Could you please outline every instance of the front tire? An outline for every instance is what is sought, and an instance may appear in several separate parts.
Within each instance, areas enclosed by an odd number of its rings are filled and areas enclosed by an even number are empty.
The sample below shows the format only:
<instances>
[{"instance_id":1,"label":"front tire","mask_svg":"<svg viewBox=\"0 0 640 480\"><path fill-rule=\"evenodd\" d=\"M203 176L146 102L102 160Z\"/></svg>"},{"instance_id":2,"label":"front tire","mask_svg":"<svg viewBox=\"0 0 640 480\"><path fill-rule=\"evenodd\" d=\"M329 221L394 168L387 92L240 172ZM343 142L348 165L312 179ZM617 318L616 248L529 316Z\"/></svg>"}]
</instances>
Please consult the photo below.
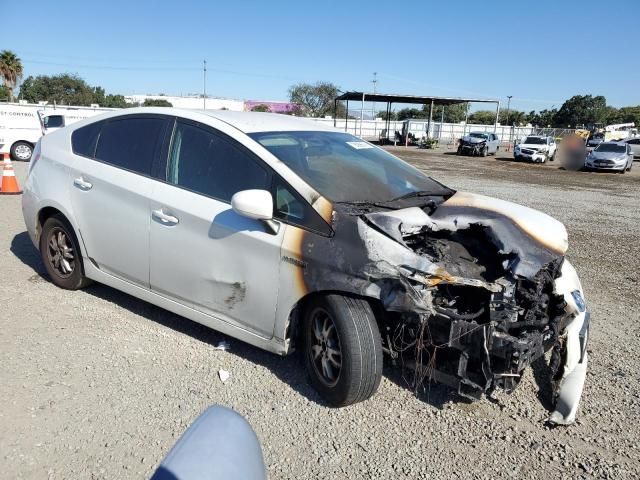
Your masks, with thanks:
<instances>
[{"instance_id":1,"label":"front tire","mask_svg":"<svg viewBox=\"0 0 640 480\"><path fill-rule=\"evenodd\" d=\"M73 229L67 220L61 215L55 215L45 220L40 238L40 247L41 257L52 283L61 288L69 290L78 290L88 285L92 282L85 277L80 248Z\"/></svg>"},{"instance_id":2,"label":"front tire","mask_svg":"<svg viewBox=\"0 0 640 480\"><path fill-rule=\"evenodd\" d=\"M366 400L375 393L381 380L383 359L381 338L373 312L369 303L361 299L332 294L315 298L306 308L303 322L304 350L305 365L310 376L311 383L325 401L336 407L346 406Z\"/></svg>"},{"instance_id":3,"label":"front tire","mask_svg":"<svg viewBox=\"0 0 640 480\"><path fill-rule=\"evenodd\" d=\"M33 147L30 143L23 141L18 141L11 146L10 150L10 154L13 160L20 161L30 161L33 153Z\"/></svg>"}]
</instances>

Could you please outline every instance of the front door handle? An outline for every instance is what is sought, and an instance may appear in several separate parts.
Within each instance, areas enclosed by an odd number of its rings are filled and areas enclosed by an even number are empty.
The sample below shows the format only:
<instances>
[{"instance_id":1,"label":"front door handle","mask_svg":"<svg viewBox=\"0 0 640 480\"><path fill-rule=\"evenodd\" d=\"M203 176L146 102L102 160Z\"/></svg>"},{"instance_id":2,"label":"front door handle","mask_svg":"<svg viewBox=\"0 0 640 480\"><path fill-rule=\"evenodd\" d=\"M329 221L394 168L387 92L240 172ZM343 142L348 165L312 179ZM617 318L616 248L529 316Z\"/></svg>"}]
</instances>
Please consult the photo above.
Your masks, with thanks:
<instances>
[{"instance_id":1,"label":"front door handle","mask_svg":"<svg viewBox=\"0 0 640 480\"><path fill-rule=\"evenodd\" d=\"M179 223L179 219L176 217L165 213L163 209L161 209L152 211L152 218L164 225L171 226L175 225Z\"/></svg>"},{"instance_id":2,"label":"front door handle","mask_svg":"<svg viewBox=\"0 0 640 480\"><path fill-rule=\"evenodd\" d=\"M89 182L85 180L84 180L83 176L78 178L74 179L73 184L78 188L84 191L90 190L92 187L92 183Z\"/></svg>"}]
</instances>

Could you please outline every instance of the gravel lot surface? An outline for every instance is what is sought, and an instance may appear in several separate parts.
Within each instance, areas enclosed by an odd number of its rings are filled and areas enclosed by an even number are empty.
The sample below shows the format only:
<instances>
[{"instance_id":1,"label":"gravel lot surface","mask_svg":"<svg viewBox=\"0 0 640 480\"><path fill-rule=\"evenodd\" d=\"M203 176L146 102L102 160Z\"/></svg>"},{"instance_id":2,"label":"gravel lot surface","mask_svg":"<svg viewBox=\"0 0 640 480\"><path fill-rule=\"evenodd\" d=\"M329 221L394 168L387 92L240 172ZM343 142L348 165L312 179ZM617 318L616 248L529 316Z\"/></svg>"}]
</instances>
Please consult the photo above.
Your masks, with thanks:
<instances>
[{"instance_id":1,"label":"gravel lot surface","mask_svg":"<svg viewBox=\"0 0 640 480\"><path fill-rule=\"evenodd\" d=\"M544 363L529 371L514 395L497 392L493 398L469 404L444 386L435 385L417 398L404 385L400 371L387 366L378 394L366 402L340 410L326 407L311 388L296 356L281 358L249 346L105 286L95 285L79 292L62 291L47 281L37 252L28 239L22 219L19 196L0 196L0 382L0 469L4 478L103 479L147 477L191 421L211 403L229 405L247 417L261 440L270 478L583 478L638 478L640 474L640 297L638 289L640 266L640 165L627 175L562 171L555 165L533 165L513 162L508 156L473 158L402 148L390 149L452 187L519 202L551 214L566 224L570 235L569 257L580 273L592 314L589 372L577 423L571 427L550 429L544 423L549 405ZM232 344L228 352L213 350L222 339ZM224 385L216 374L220 368L232 373ZM27 165L15 164L21 182Z\"/></svg>"}]
</instances>

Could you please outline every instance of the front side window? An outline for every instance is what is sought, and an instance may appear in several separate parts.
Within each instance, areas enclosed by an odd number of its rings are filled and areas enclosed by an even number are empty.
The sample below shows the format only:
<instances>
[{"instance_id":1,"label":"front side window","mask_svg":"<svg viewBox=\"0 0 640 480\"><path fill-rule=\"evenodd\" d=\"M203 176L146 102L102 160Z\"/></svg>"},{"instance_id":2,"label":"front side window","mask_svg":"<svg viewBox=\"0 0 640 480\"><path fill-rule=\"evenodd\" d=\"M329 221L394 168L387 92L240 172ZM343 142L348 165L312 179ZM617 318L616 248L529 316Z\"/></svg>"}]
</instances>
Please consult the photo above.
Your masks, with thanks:
<instances>
[{"instance_id":1,"label":"front side window","mask_svg":"<svg viewBox=\"0 0 640 480\"><path fill-rule=\"evenodd\" d=\"M229 203L232 196L239 191L250 189L270 190L270 174L250 153L230 139L206 129L177 121L173 137L167 169L167 182Z\"/></svg>"},{"instance_id":2,"label":"front side window","mask_svg":"<svg viewBox=\"0 0 640 480\"><path fill-rule=\"evenodd\" d=\"M101 130L95 154L96 159L111 165L146 175L150 175L151 167L165 123L164 119L160 117L134 117L132 118L118 118L106 122Z\"/></svg>"},{"instance_id":3,"label":"front side window","mask_svg":"<svg viewBox=\"0 0 640 480\"><path fill-rule=\"evenodd\" d=\"M421 192L429 195L442 196L451 196L454 192L403 161L385 151L349 134L329 131L294 131L290 132L261 132L248 134L290 168L295 173L326 198L334 202L387 202Z\"/></svg>"},{"instance_id":4,"label":"front side window","mask_svg":"<svg viewBox=\"0 0 640 480\"><path fill-rule=\"evenodd\" d=\"M272 193L274 200L274 217L288 223L310 229L325 235L331 235L331 229L309 203L304 200L301 196L286 183L276 175L274 178L274 184L272 189Z\"/></svg>"}]
</instances>

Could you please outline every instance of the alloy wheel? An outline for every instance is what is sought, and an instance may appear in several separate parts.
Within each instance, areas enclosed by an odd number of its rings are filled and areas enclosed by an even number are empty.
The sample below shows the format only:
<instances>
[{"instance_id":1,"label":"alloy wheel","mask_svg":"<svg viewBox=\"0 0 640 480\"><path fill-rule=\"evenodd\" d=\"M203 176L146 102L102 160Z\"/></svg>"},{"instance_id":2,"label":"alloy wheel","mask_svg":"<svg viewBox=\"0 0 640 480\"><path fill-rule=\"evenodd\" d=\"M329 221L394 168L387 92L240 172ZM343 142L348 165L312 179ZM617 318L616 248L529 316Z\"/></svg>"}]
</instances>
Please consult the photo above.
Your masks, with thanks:
<instances>
[{"instance_id":1,"label":"alloy wheel","mask_svg":"<svg viewBox=\"0 0 640 480\"><path fill-rule=\"evenodd\" d=\"M316 372L323 383L330 387L335 386L339 379L342 367L342 355L339 337L334 322L328 313L324 310L319 308L314 313L311 320L311 347L309 351L311 362Z\"/></svg>"},{"instance_id":2,"label":"alloy wheel","mask_svg":"<svg viewBox=\"0 0 640 480\"><path fill-rule=\"evenodd\" d=\"M75 258L73 246L66 232L58 227L51 230L47 243L47 251L49 262L57 274L63 278L69 277L73 273L75 266Z\"/></svg>"}]
</instances>

